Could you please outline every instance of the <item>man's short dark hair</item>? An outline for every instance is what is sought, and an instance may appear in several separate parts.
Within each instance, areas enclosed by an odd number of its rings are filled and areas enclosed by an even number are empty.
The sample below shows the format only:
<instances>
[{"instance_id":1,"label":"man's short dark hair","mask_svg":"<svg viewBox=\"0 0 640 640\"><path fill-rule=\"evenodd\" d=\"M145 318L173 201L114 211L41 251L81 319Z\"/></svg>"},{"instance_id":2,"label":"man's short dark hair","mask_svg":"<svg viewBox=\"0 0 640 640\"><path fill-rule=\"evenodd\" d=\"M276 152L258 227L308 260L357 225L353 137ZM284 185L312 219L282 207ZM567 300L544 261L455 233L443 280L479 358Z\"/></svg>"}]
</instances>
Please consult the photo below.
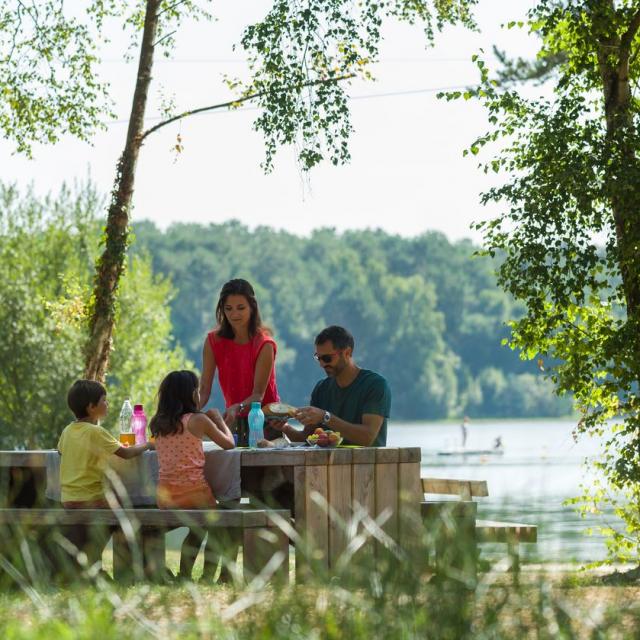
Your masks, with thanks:
<instances>
[{"instance_id":1,"label":"man's short dark hair","mask_svg":"<svg viewBox=\"0 0 640 640\"><path fill-rule=\"evenodd\" d=\"M67 399L67 403L77 420L87 417L87 409L90 404L97 405L101 398L107 394L105 387L97 381L81 379L73 383L68 392Z\"/></svg>"},{"instance_id":2,"label":"man's short dark hair","mask_svg":"<svg viewBox=\"0 0 640 640\"><path fill-rule=\"evenodd\" d=\"M348 348L354 349L355 343L352 334L346 329L340 326L332 325L322 330L315 338L315 345L319 345L329 341L333 344L334 348L340 350Z\"/></svg>"}]
</instances>

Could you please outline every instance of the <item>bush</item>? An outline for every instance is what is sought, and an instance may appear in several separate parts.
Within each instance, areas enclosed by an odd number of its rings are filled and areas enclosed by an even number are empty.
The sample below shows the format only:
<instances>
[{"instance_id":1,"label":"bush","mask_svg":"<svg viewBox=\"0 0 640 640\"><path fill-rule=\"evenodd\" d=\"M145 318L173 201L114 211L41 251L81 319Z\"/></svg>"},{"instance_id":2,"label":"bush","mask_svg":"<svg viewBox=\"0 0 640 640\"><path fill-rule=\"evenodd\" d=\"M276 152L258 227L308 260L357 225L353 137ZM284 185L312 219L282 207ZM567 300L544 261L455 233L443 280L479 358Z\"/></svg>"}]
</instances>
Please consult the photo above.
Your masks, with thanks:
<instances>
[{"instance_id":1,"label":"bush","mask_svg":"<svg viewBox=\"0 0 640 640\"><path fill-rule=\"evenodd\" d=\"M72 191L64 187L57 197L38 198L30 191L21 196L15 188L0 185L0 328L3 338L0 344L0 448L54 447L61 429L73 418L66 405L66 392L72 381L82 376L83 366L82 350L85 338L84 310L90 294L94 263L100 236L100 200L90 184ZM185 358L182 349L173 345L168 304L174 294L170 281L153 275L149 257L141 255L132 260L121 284L118 324L114 337L112 366L107 381L112 412L107 424L113 424L123 397L128 394L137 402L151 403L160 378L170 369L193 366Z\"/></svg>"}]
</instances>

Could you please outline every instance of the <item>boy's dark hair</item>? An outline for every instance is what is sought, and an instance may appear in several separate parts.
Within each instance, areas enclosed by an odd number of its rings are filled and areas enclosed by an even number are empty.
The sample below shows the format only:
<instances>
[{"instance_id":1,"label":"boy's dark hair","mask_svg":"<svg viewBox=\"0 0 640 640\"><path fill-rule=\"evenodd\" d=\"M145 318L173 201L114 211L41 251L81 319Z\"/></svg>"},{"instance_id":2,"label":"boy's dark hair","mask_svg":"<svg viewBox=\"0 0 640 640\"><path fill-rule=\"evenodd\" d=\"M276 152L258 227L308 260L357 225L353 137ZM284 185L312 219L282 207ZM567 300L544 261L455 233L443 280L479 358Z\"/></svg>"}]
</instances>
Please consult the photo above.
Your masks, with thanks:
<instances>
[{"instance_id":1,"label":"boy's dark hair","mask_svg":"<svg viewBox=\"0 0 640 640\"><path fill-rule=\"evenodd\" d=\"M87 409L90 404L96 405L103 396L107 394L105 387L99 382L92 380L81 379L74 382L70 388L67 395L67 403L77 420L87 417Z\"/></svg>"},{"instance_id":2,"label":"boy's dark hair","mask_svg":"<svg viewBox=\"0 0 640 640\"><path fill-rule=\"evenodd\" d=\"M315 338L315 345L323 344L330 341L336 349L340 350L348 348L354 349L355 343L352 334L346 329L340 326L332 325L322 330Z\"/></svg>"}]
</instances>

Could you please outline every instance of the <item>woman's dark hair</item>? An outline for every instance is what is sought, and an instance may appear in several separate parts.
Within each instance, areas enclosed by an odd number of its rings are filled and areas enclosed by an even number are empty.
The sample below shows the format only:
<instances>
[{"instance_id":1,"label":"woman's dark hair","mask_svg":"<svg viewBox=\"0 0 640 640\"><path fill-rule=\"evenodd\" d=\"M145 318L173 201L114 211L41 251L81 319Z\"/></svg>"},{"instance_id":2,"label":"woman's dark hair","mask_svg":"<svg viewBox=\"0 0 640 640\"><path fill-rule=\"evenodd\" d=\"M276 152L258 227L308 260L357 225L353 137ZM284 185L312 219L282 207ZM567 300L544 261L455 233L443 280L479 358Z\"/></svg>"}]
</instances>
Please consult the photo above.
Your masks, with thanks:
<instances>
[{"instance_id":1,"label":"woman's dark hair","mask_svg":"<svg viewBox=\"0 0 640 640\"><path fill-rule=\"evenodd\" d=\"M331 342L334 348L340 350L350 348L353 350L355 345L353 336L348 330L340 326L332 325L322 330L315 338L315 345L320 345L326 342Z\"/></svg>"},{"instance_id":2,"label":"woman's dark hair","mask_svg":"<svg viewBox=\"0 0 640 640\"><path fill-rule=\"evenodd\" d=\"M162 381L159 388L157 398L157 409L155 415L151 418L150 425L151 432L154 437L170 435L176 433L181 433L183 429L180 417L187 413L194 413L199 411L194 396L199 383L197 375L190 370L171 371Z\"/></svg>"},{"instance_id":3,"label":"woman's dark hair","mask_svg":"<svg viewBox=\"0 0 640 640\"><path fill-rule=\"evenodd\" d=\"M243 279L232 279L223 285L216 308L216 319L219 327L217 331L218 336L229 339L234 339L234 334L233 329L228 321L224 312L224 306L228 297L232 295L240 295L246 298L251 310L251 314L249 322L249 336L252 338L261 331L269 331L262 324L262 322L254 290L250 283Z\"/></svg>"},{"instance_id":4,"label":"woman's dark hair","mask_svg":"<svg viewBox=\"0 0 640 640\"><path fill-rule=\"evenodd\" d=\"M67 397L67 403L77 420L87 417L87 409L90 404L97 405L101 398L107 394L105 387L99 382L92 380L81 379L73 383L68 392Z\"/></svg>"}]
</instances>

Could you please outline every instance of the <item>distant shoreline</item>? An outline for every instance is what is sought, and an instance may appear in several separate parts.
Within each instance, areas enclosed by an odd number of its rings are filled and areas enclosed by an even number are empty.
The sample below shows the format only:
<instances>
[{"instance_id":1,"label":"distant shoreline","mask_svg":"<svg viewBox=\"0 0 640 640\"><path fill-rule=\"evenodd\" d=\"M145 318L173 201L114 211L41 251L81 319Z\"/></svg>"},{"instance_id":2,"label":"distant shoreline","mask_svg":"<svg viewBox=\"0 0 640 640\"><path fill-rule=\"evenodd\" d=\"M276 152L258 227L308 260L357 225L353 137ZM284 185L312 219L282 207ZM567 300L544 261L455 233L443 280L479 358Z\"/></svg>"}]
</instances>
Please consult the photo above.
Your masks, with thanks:
<instances>
[{"instance_id":1,"label":"distant shoreline","mask_svg":"<svg viewBox=\"0 0 640 640\"><path fill-rule=\"evenodd\" d=\"M471 418L468 424L470 428L475 424L500 423L502 424L507 422L511 423L538 422L557 422L576 423L580 419L578 415L574 416L553 417L493 417ZM461 425L461 418L425 419L415 419L407 420L390 418L389 425L400 424L407 426L414 425L434 424Z\"/></svg>"}]
</instances>

